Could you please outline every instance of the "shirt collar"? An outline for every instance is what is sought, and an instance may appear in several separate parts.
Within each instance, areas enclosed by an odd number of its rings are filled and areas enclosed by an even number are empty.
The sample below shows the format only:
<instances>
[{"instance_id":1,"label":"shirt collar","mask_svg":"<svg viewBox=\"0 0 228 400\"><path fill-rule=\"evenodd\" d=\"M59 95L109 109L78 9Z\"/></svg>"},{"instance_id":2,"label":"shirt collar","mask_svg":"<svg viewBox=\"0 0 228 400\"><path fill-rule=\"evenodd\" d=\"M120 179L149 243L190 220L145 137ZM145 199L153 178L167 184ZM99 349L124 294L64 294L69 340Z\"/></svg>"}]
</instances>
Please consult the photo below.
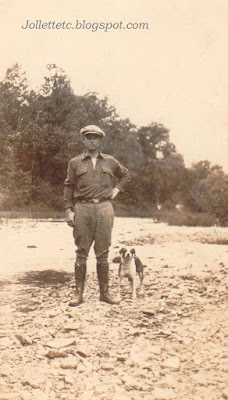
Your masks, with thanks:
<instances>
[{"instance_id":1,"label":"shirt collar","mask_svg":"<svg viewBox=\"0 0 228 400\"><path fill-rule=\"evenodd\" d=\"M84 159L90 157L90 156L86 150L82 153L82 158ZM96 157L100 157L104 158L103 154L99 149L98 152L98 156Z\"/></svg>"}]
</instances>

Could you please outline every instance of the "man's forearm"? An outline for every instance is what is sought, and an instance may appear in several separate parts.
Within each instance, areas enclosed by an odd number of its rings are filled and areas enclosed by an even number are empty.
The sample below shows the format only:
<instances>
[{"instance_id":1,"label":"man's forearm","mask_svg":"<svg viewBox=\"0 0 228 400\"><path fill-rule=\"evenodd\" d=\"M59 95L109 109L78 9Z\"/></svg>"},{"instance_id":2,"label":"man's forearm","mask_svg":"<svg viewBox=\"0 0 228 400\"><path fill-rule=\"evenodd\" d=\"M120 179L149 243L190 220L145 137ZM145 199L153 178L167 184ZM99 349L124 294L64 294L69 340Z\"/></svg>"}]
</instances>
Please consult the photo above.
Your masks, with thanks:
<instances>
[{"instance_id":1,"label":"man's forearm","mask_svg":"<svg viewBox=\"0 0 228 400\"><path fill-rule=\"evenodd\" d=\"M124 192L125 188L127 184L130 180L131 179L130 174L127 168L123 166L116 160L115 161L115 167L114 174L119 180L119 181L116 186L119 190L119 191Z\"/></svg>"},{"instance_id":2,"label":"man's forearm","mask_svg":"<svg viewBox=\"0 0 228 400\"><path fill-rule=\"evenodd\" d=\"M73 195L73 187L69 186L65 186L64 191L64 202L65 210L67 210L69 208L73 210L74 206Z\"/></svg>"},{"instance_id":3,"label":"man's forearm","mask_svg":"<svg viewBox=\"0 0 228 400\"><path fill-rule=\"evenodd\" d=\"M111 199L113 199L117 196L120 191L116 186L113 190L112 196Z\"/></svg>"},{"instance_id":4,"label":"man's forearm","mask_svg":"<svg viewBox=\"0 0 228 400\"><path fill-rule=\"evenodd\" d=\"M119 181L116 186L116 187L119 191L124 192L124 190L127 184L130 181L131 177L130 179L130 174L126 168L124 171L124 173L119 180Z\"/></svg>"}]
</instances>

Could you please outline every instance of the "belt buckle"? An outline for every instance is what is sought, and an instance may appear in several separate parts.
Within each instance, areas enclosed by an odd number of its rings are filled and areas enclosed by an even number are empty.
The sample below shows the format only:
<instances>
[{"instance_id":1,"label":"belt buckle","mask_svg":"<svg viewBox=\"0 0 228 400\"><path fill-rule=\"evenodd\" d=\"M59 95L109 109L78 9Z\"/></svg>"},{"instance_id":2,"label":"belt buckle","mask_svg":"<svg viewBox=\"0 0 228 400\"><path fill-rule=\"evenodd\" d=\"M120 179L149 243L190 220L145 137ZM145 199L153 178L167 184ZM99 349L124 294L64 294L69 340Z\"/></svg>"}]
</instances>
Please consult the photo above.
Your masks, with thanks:
<instances>
[{"instance_id":1,"label":"belt buckle","mask_svg":"<svg viewBox=\"0 0 228 400\"><path fill-rule=\"evenodd\" d=\"M99 202L99 200L97 199L92 199L92 200L94 204L98 204Z\"/></svg>"}]
</instances>

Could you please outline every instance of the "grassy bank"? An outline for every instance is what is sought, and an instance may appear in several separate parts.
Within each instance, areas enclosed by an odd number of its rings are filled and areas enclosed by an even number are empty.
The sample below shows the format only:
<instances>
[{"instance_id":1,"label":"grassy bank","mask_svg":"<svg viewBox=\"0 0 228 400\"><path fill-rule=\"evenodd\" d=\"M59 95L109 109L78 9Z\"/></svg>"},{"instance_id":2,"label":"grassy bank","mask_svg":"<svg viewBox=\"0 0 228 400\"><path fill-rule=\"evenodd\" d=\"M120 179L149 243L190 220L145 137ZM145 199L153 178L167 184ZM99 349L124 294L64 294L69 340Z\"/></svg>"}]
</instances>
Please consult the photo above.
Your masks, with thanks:
<instances>
[{"instance_id":1,"label":"grassy bank","mask_svg":"<svg viewBox=\"0 0 228 400\"><path fill-rule=\"evenodd\" d=\"M0 210L0 218L16 219L18 218L41 219L60 219L60 220L65 218L65 214L64 210L54 210L50 208L39 206L35 207L35 206L29 209L5 210ZM113 206L115 211L115 215L119 217L128 217L151 218L155 218L154 210L148 206L139 207L133 206L127 206L121 203L114 201Z\"/></svg>"},{"instance_id":2,"label":"grassy bank","mask_svg":"<svg viewBox=\"0 0 228 400\"><path fill-rule=\"evenodd\" d=\"M217 219L214 215L207 213L205 213L193 212L185 209L181 211L171 210L164 210L158 213L157 214L157 218L159 222L165 222L172 226L197 226L208 227L216 225L220 225L219 221Z\"/></svg>"},{"instance_id":3,"label":"grassy bank","mask_svg":"<svg viewBox=\"0 0 228 400\"><path fill-rule=\"evenodd\" d=\"M146 206L144 205L140 207L132 206L128 206L114 202L115 216L120 217L152 218L157 222L163 222L173 226L201 226L205 227L214 226L228 226L228 221L223 222L219 221L214 215L207 213L192 212L192 211L185 209L180 211L163 209L159 211L154 207ZM65 220L65 214L64 210L57 211L50 209L41 209L25 210L0 210L0 218L9 219L26 218L39 220L40 219Z\"/></svg>"}]
</instances>

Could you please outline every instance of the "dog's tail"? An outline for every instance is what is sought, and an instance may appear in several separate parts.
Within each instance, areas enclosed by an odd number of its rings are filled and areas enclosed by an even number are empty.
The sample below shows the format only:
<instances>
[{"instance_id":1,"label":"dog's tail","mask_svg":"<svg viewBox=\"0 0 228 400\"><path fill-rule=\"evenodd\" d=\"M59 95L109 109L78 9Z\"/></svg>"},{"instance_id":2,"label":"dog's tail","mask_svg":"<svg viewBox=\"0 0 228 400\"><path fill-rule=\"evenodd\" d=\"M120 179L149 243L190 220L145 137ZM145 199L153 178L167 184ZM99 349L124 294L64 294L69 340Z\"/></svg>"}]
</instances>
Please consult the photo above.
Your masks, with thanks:
<instances>
[{"instance_id":1,"label":"dog's tail","mask_svg":"<svg viewBox=\"0 0 228 400\"><path fill-rule=\"evenodd\" d=\"M135 259L136 271L137 272L141 270L143 269L141 268L146 268L147 266L142 264L141 260L136 256L134 259Z\"/></svg>"},{"instance_id":2,"label":"dog's tail","mask_svg":"<svg viewBox=\"0 0 228 400\"><path fill-rule=\"evenodd\" d=\"M115 258L111 261L114 263L120 263L121 259L121 257L119 256L115 256L117 257L113 257Z\"/></svg>"}]
</instances>

